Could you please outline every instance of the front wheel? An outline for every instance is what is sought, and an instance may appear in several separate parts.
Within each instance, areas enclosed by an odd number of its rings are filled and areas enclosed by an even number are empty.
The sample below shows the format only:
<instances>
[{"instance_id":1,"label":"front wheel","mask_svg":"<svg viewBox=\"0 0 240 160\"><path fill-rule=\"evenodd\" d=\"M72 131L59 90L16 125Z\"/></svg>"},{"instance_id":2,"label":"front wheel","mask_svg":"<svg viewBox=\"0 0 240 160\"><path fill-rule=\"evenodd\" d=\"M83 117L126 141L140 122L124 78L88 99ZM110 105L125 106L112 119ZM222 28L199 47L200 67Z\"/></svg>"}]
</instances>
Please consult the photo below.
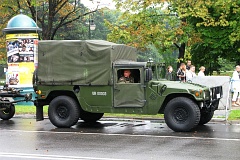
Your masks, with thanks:
<instances>
[{"instance_id":1,"label":"front wheel","mask_svg":"<svg viewBox=\"0 0 240 160\"><path fill-rule=\"evenodd\" d=\"M177 132L184 132L189 131L196 126L197 126L200 120L200 110L197 104L190 99L185 97L178 97L169 101L164 111L164 117L165 121L168 126L168 127Z\"/></svg>"},{"instance_id":2,"label":"front wheel","mask_svg":"<svg viewBox=\"0 0 240 160\"><path fill-rule=\"evenodd\" d=\"M4 109L5 108L0 108L5 110L0 110L0 118L4 120L9 120L10 119L14 116L15 112L15 106L12 104L8 106Z\"/></svg>"},{"instance_id":3,"label":"front wheel","mask_svg":"<svg viewBox=\"0 0 240 160\"><path fill-rule=\"evenodd\" d=\"M64 128L68 128L76 124L77 123L79 118L80 108L76 101L72 98L67 96L57 96L59 97L54 98L49 105L48 111L48 115L51 122L51 123L57 127Z\"/></svg>"}]
</instances>

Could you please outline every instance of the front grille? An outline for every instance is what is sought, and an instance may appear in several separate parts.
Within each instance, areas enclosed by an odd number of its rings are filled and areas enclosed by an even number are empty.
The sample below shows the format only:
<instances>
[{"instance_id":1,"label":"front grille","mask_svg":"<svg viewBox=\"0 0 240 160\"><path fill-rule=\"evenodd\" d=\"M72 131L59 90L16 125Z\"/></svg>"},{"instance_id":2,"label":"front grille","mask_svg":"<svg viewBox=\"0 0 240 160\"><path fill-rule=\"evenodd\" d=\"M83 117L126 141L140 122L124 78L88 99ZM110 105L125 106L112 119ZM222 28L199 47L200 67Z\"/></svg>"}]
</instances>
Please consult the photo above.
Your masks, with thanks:
<instances>
[{"instance_id":1,"label":"front grille","mask_svg":"<svg viewBox=\"0 0 240 160\"><path fill-rule=\"evenodd\" d=\"M223 93L222 88L222 86L219 86L211 88L211 93L212 99L218 99L222 98Z\"/></svg>"}]
</instances>

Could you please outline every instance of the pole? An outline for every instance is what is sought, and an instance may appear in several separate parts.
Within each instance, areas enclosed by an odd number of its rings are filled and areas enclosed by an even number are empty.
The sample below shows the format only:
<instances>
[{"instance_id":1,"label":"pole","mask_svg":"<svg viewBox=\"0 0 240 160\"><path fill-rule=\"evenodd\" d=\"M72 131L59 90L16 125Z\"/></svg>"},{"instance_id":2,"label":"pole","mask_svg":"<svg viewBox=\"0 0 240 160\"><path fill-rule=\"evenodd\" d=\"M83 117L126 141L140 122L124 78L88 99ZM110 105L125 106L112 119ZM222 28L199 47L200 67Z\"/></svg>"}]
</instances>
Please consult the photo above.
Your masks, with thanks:
<instances>
[{"instance_id":1,"label":"pole","mask_svg":"<svg viewBox=\"0 0 240 160\"><path fill-rule=\"evenodd\" d=\"M89 41L91 39L91 35L90 24L90 13L89 16L89 27L88 25L89 29L88 27L89 31Z\"/></svg>"}]
</instances>

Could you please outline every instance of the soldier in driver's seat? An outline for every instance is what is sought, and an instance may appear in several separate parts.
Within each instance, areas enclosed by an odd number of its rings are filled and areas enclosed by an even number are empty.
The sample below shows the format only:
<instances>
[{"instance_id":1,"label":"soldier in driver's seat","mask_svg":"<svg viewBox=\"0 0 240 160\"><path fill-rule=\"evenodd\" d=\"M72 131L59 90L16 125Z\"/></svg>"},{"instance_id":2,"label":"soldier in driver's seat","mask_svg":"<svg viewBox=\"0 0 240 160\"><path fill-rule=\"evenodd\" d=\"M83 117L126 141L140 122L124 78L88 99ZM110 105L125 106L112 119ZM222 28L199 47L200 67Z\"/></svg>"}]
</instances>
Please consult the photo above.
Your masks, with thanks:
<instances>
[{"instance_id":1,"label":"soldier in driver's seat","mask_svg":"<svg viewBox=\"0 0 240 160\"><path fill-rule=\"evenodd\" d=\"M134 79L131 75L131 71L129 69L125 69L123 74L125 75L121 77L120 77L118 81L118 83L134 83Z\"/></svg>"}]
</instances>

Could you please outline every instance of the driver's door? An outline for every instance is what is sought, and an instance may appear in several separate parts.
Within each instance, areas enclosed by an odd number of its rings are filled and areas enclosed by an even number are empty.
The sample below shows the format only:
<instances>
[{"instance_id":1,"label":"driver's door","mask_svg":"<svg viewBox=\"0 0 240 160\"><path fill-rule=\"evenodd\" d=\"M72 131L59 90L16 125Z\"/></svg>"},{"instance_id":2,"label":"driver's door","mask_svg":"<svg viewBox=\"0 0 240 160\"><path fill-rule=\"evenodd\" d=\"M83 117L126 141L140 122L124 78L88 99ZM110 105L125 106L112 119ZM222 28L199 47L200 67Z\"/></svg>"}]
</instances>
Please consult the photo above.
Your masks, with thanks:
<instances>
[{"instance_id":1,"label":"driver's door","mask_svg":"<svg viewBox=\"0 0 240 160\"><path fill-rule=\"evenodd\" d=\"M118 80L121 76L121 69L115 69L114 88L114 107L142 107L144 106L146 101L145 98L145 86L142 84L144 83L143 76L143 69L131 69L133 74L134 79L134 83L118 83Z\"/></svg>"}]
</instances>

